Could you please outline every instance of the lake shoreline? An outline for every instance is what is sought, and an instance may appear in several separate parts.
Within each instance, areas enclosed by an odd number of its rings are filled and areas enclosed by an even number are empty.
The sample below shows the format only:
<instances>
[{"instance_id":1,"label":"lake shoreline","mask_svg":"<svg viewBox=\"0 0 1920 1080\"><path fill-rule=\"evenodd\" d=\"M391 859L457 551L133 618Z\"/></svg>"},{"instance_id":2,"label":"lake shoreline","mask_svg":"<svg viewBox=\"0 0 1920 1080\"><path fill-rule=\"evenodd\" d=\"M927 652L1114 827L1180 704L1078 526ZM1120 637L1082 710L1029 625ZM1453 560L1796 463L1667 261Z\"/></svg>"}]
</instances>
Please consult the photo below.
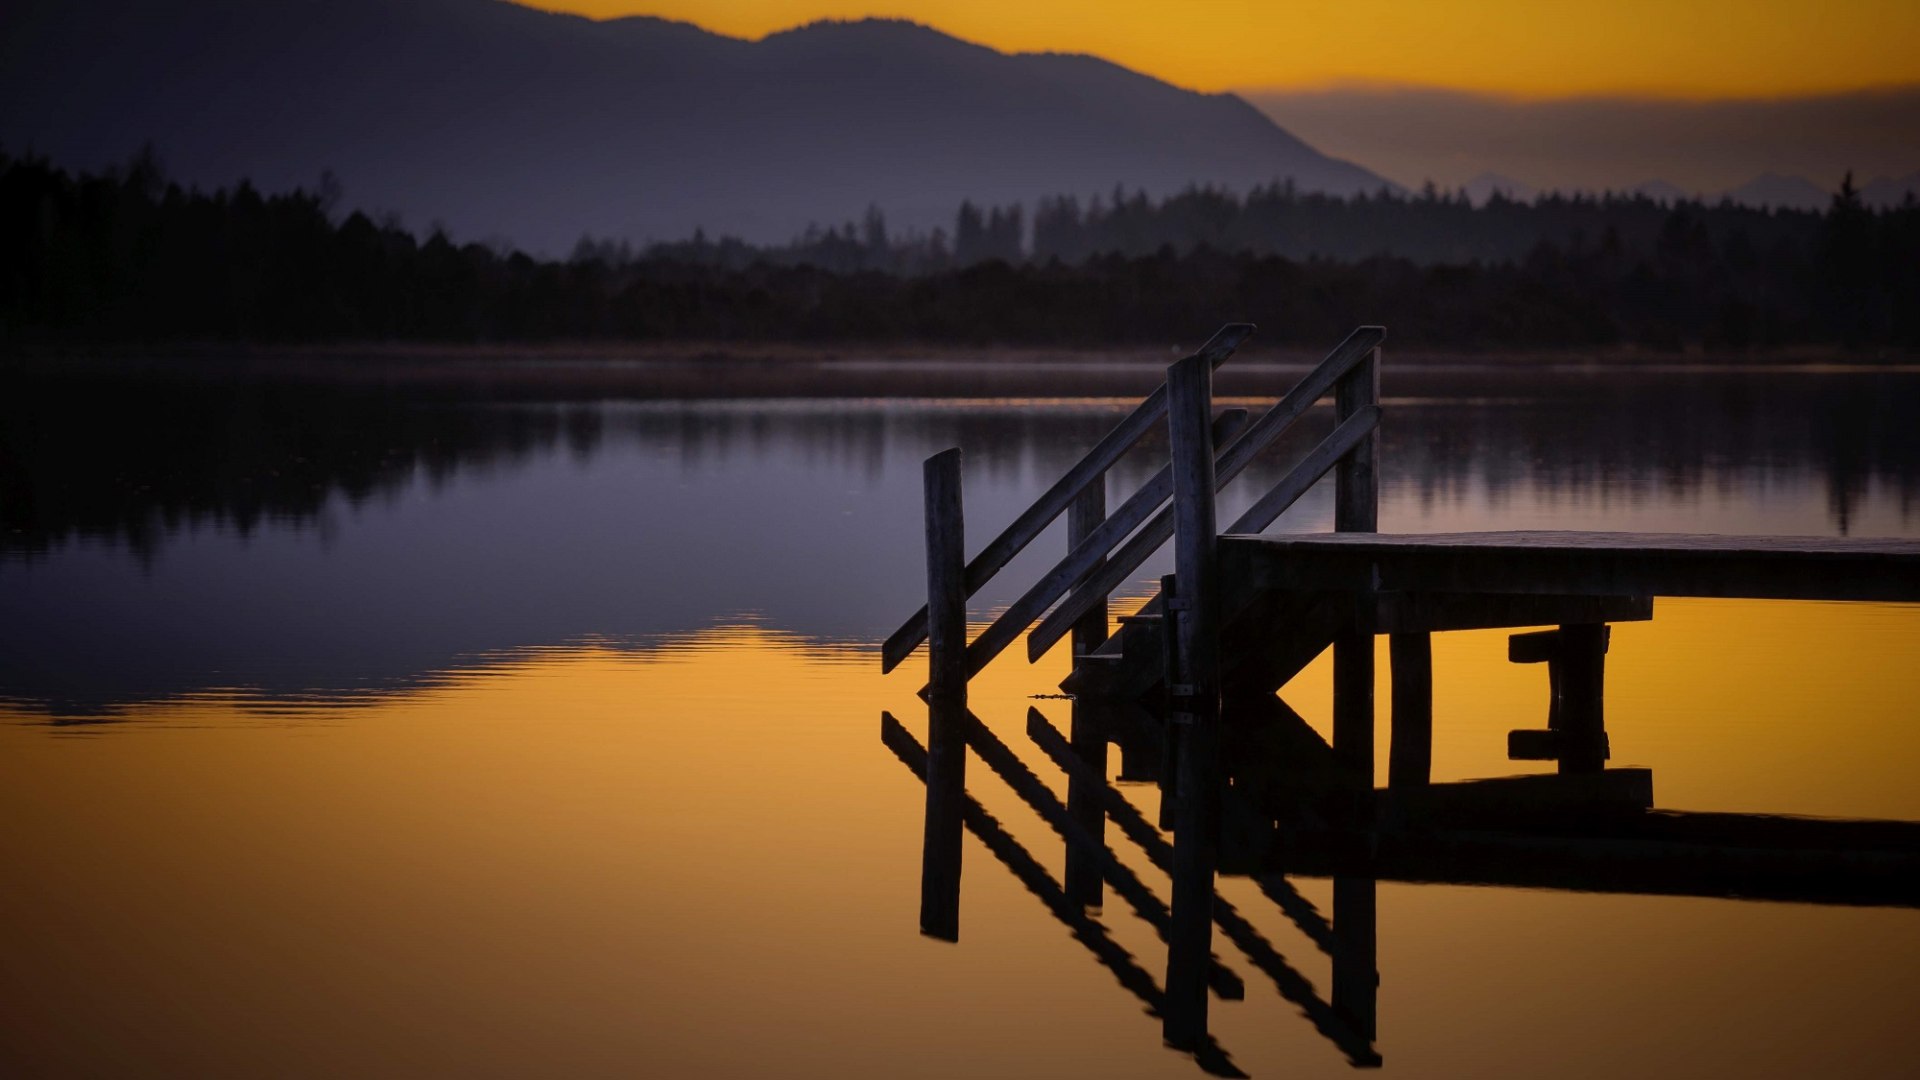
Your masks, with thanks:
<instances>
[{"instance_id":1,"label":"lake shoreline","mask_svg":"<svg viewBox=\"0 0 1920 1080\"><path fill-rule=\"evenodd\" d=\"M945 343L718 341L588 341L530 343L360 342L306 344L187 343L183 344L0 344L0 371L60 369L79 364L93 369L192 366L253 368L263 364L444 365L690 365L838 367L851 366L1137 367L1165 365L1198 345L1198 341L1157 347L1135 343L1098 346L964 345ZM1390 335L1385 347L1391 366L1433 369L1510 370L1874 369L1891 370L1920 365L1920 353L1886 348L1849 350L1839 346L1813 345L1742 351L1709 350L1696 347L1667 350L1634 347L1496 350L1397 349ZM1257 337L1238 354L1238 363L1309 367L1325 355L1326 349L1262 345Z\"/></svg>"}]
</instances>

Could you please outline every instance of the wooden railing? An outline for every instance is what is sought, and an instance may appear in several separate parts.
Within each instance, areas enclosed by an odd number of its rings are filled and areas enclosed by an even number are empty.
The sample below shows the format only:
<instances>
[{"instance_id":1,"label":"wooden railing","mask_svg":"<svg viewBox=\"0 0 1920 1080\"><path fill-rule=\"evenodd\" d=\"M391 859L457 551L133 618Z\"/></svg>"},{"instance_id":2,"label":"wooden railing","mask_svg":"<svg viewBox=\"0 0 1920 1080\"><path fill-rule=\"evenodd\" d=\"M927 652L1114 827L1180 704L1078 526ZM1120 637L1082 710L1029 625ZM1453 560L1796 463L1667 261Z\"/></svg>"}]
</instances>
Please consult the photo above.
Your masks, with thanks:
<instances>
[{"instance_id":1,"label":"wooden railing","mask_svg":"<svg viewBox=\"0 0 1920 1080\"><path fill-rule=\"evenodd\" d=\"M1336 528L1372 530L1376 515L1373 442L1379 420L1378 395L1379 347L1386 333L1379 327L1359 327L1272 407L1249 424L1239 409L1205 421L1196 439L1169 412L1170 386L1185 386L1190 399L1189 419L1211 416L1211 375L1255 330L1249 323L1224 326L1196 353L1169 367L1169 378L967 564L958 567L958 541L962 527L958 492L959 454L950 450L927 460L929 595L962 606L1061 514L1073 508L1068 553L968 644L953 643L950 672L946 648L932 648L933 683L970 679L1024 633L1031 662L1103 607L1109 594L1124 583L1175 534L1182 503L1198 504L1192 478L1210 472L1214 492L1231 481L1329 391L1336 395L1336 429L1224 531L1230 533L1261 532L1327 473L1336 470ZM1105 473L1164 416L1168 417L1175 457L1110 514L1103 514ZM929 637L928 609L923 607L891 634L882 647L883 671L891 671ZM1186 470L1184 486L1175 479L1182 444L1200 446L1210 468ZM1157 595L1141 610L1158 611ZM934 637L965 637L963 629ZM1212 526L1211 500L1207 500L1207 528Z\"/></svg>"},{"instance_id":2,"label":"wooden railing","mask_svg":"<svg viewBox=\"0 0 1920 1080\"><path fill-rule=\"evenodd\" d=\"M1166 410L1166 389L1163 383L964 567L964 598L974 595L1091 486L1104 480L1107 471L1164 417ZM924 606L888 637L882 647L883 673L892 670L928 638L928 609ZM1195 355L1213 369L1226 361L1254 332L1252 324L1229 324L1216 333ZM1123 512L1149 493L1145 488L1122 508ZM1155 504L1166 501L1168 491L1162 489Z\"/></svg>"}]
</instances>

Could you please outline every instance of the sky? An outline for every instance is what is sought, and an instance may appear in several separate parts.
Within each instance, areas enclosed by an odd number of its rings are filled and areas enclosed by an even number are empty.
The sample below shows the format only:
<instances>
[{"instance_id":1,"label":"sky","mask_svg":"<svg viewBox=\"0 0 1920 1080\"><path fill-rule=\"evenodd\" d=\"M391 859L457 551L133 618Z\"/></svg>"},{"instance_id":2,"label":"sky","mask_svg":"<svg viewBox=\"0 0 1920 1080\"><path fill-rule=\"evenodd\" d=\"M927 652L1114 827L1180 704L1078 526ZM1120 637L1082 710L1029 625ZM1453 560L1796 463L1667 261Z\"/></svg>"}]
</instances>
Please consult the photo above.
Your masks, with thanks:
<instances>
[{"instance_id":1,"label":"sky","mask_svg":"<svg viewBox=\"0 0 1920 1080\"><path fill-rule=\"evenodd\" d=\"M1552 0L1194 0L1178 4L1113 0L539 0L537 6L600 17L647 14L688 21L717 32L752 38L822 18L904 17L1004 51L1088 52L1191 89L1210 91L1407 85L1532 98L1583 96L1746 98L1824 94L1920 82L1920 4L1910 0L1626 0L1574 3Z\"/></svg>"},{"instance_id":2,"label":"sky","mask_svg":"<svg viewBox=\"0 0 1920 1080\"><path fill-rule=\"evenodd\" d=\"M1784 98L1744 98L1700 101L1598 96L1532 100L1431 88L1350 88L1252 91L1245 96L1290 131L1327 153L1353 160L1412 188L1429 179L1445 187L1463 186L1487 172L1513 178L1534 189L1627 189L1658 179L1692 194L1717 195L1768 172L1807 178L1830 192L1850 169L1859 183L1920 173L1920 85L1906 88Z\"/></svg>"},{"instance_id":3,"label":"sky","mask_svg":"<svg viewBox=\"0 0 1920 1080\"><path fill-rule=\"evenodd\" d=\"M537 0L537 6L602 18L641 13L686 21L732 36L755 38L823 18L900 17L1003 51L1084 51L1189 89L1238 92L1315 147L1413 187L1429 180L1453 188L1489 172L1539 189L1624 188L1656 179L1711 196L1769 172L1803 176L1830 190L1849 169L1862 181L1920 174L1920 2L1908 0L1615 0L1575 4L1558 0L1197 0L1176 4L1113 0L645 0Z\"/></svg>"}]
</instances>

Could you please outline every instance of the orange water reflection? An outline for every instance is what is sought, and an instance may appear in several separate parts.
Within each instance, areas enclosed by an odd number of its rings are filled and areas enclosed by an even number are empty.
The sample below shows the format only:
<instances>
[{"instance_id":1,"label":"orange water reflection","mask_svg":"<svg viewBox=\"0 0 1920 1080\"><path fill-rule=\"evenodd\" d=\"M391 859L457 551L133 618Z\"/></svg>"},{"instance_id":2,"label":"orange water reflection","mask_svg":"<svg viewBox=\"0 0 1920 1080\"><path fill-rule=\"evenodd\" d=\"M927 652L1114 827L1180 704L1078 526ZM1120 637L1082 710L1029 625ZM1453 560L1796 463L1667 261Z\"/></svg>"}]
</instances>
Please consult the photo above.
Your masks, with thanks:
<instances>
[{"instance_id":1,"label":"orange water reflection","mask_svg":"<svg viewBox=\"0 0 1920 1080\"><path fill-rule=\"evenodd\" d=\"M758 626L737 626L639 650L608 642L514 654L402 694L285 707L228 694L149 704L83 738L11 706L0 710L0 956L0 1073L223 1075L1192 1075L1192 1063L1159 1047L1158 1025L971 839L960 947L916 936L922 787L875 739L880 709L921 726L918 661L883 679L870 647L820 646ZM1379 888L1380 1046L1389 1070L1410 1075L1666 1073L1788 1076L1913 1060L1911 1004L1920 988L1920 917L1916 912L1385 884ZM1609 665L1615 762L1651 765L1663 806L1920 818L1920 735L1912 726L1920 608L1660 601L1653 623L1618 628ZM1438 637L1436 778L1528 771L1504 760L1504 732L1544 717L1544 676L1506 663L1498 633ZM1253 1075L1346 1074L1346 1063L1241 963L1249 998L1214 1009L1214 1032ZM1034 667L1003 661L974 684L973 709L1059 794L1065 781L1023 734L1029 704L1065 725L1065 702L1031 699L1065 674L1059 652ZM1064 862L1058 839L976 762L968 787L1057 878ZM1223 879L1220 889L1322 989L1327 964L1246 880ZM1159 946L1143 923L1110 903L1102 919L1147 969L1158 971ZM1326 716L1326 672L1316 665L1285 694L1315 724ZM1165 895L1165 877L1124 852L1142 877ZM1302 880L1300 890L1327 910L1326 883ZM1152 819L1152 788L1125 788Z\"/></svg>"}]
</instances>

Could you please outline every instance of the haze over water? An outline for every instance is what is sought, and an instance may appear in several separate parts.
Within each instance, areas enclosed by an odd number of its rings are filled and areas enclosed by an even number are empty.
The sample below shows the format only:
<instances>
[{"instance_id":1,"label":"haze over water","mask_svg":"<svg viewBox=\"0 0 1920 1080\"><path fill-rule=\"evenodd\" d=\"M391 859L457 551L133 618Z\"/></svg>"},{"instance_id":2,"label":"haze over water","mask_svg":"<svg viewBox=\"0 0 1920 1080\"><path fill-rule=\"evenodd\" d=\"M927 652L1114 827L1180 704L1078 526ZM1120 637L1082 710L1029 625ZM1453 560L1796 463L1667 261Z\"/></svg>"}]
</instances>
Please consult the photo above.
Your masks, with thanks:
<instances>
[{"instance_id":1,"label":"haze over water","mask_svg":"<svg viewBox=\"0 0 1920 1080\"><path fill-rule=\"evenodd\" d=\"M141 376L41 375L0 395L9 458L0 559L0 887L0 1058L23 1074L340 1075L1195 1075L1194 1061L1160 1047L1159 1025L977 841L967 840L962 941L944 946L916 934L922 787L877 739L881 709L920 731L922 659L881 677L876 644L923 598L919 462L962 445L970 552L1027 504L1159 378L1155 365L548 366L476 361L443 372L310 362L281 377L243 367L204 384L162 364ZM1379 1048L1389 1072L1408 1076L1893 1074L1919 1052L1920 914L1904 910L1381 883ZM1382 531L1546 528L1879 536L1920 536L1920 373L1903 370L1532 371L1398 366L1386 354ZM1607 665L1613 764L1650 766L1662 808L1918 819L1914 606L1658 600L1651 623L1617 625ZM1506 661L1504 631L1437 636L1435 780L1537 771L1505 757L1505 733L1545 719L1546 677ZM1218 955L1247 981L1246 1001L1215 1003L1212 1030L1236 1066L1255 1076L1346 1074L1346 1061L1223 940ZM1065 730L1059 650L1033 667L1010 654L973 685L973 711L1058 793L1066 782L1024 733L1029 705ZM1324 993L1329 964L1247 879L1222 877L1219 889ZM975 770L968 790L1058 878L1060 841L989 772ZM1243 508L1325 432L1324 408L1229 489L1222 513ZM1251 355L1222 371L1225 403L1263 407L1299 374ZM1056 528L973 602L973 618L989 619L1065 547ZM1161 943L1111 896L1099 919L1147 971L1160 972ZM1324 656L1281 693L1324 733L1331 682ZM1275 528L1326 530L1331 499L1316 489ZM1112 479L1116 499L1157 467L1152 439ZM1306 899L1331 911L1327 881L1295 879ZM1122 787L1153 821L1154 788Z\"/></svg>"}]
</instances>

